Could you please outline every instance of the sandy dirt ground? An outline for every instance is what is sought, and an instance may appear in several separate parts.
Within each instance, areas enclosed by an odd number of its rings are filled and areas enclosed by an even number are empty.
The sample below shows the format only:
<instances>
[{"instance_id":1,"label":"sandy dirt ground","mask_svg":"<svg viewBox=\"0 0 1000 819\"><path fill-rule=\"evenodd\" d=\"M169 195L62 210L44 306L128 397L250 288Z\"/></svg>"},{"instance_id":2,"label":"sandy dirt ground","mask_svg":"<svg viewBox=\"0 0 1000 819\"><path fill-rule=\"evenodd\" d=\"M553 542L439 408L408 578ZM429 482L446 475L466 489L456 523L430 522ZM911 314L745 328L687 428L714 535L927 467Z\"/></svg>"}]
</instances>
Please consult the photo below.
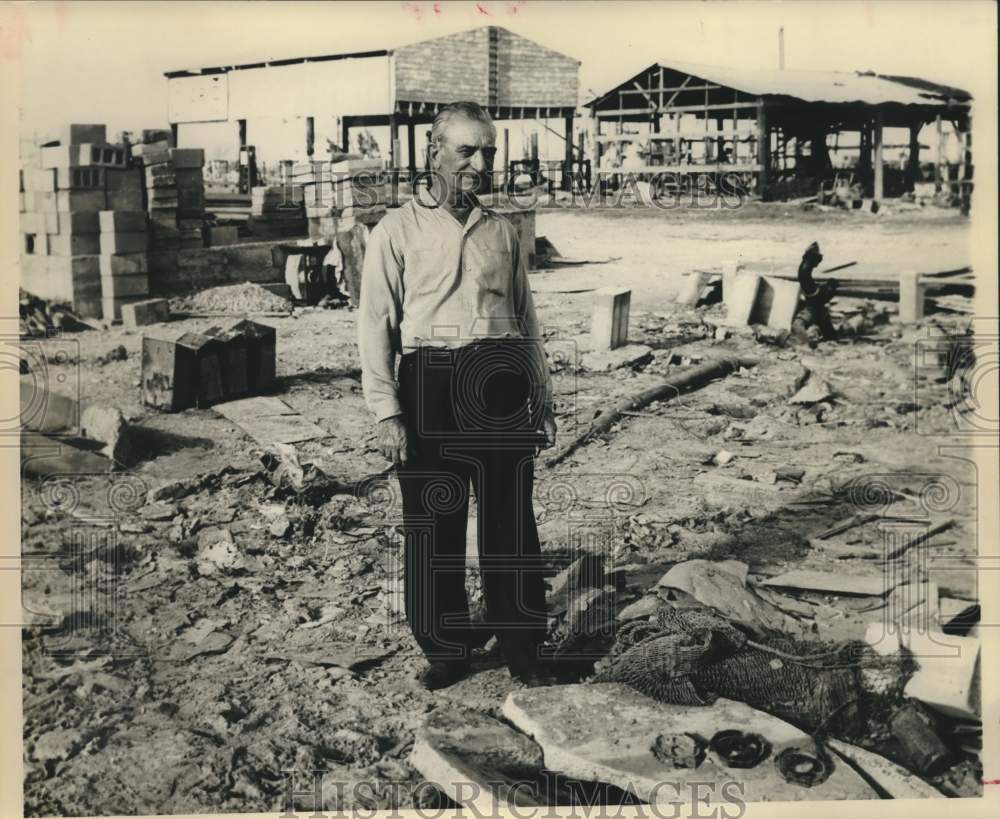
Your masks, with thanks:
<instances>
[{"instance_id":1,"label":"sandy dirt ground","mask_svg":"<svg viewBox=\"0 0 1000 819\"><path fill-rule=\"evenodd\" d=\"M262 447L211 408L164 415L144 409L139 396L141 335L116 329L68 335L39 377L53 389L121 408L139 428L149 455L126 474L23 482L24 597L31 627L24 630L25 810L30 815L274 810L285 806L286 771L327 770L329 809L423 804L434 800L406 760L416 727L427 711L450 700L495 712L514 685L495 658L485 657L470 678L437 694L423 691L414 679L424 663L400 616L398 505L391 480L315 503L276 491L261 475ZM893 318L862 338L798 348L759 342L748 331L716 338L723 308L680 308L672 300L684 274L735 259L793 267L810 241L819 241L828 266L855 260L865 272L942 271L967 264L968 222L952 211L814 214L779 204L732 211L543 211L536 226L564 256L590 263L540 271L531 277L550 352L567 350L588 330L591 294L583 290L611 285L633 288L630 339L653 349L646 364L599 374L554 361L562 443L610 402L700 362L737 355L761 362L691 393L647 407L553 468L539 467L535 512L554 573L578 547L599 548L627 573L620 605L636 600L671 564L695 557L744 560L753 576L804 568L868 577L881 576L876 527L857 527L826 549L815 534L858 511L880 508L955 523L923 550L946 561L932 573L941 597L975 601L976 475L966 450L954 445L955 413L948 388L915 370L915 349L938 332L928 324L904 329ZM299 457L347 484L384 472L361 393L353 311L305 309L288 318L261 319L277 328L279 396L330 435L297 446ZM807 370L830 387L831 398L809 406L788 403ZM858 618L842 617L829 633L857 637ZM205 328L214 322L194 319L171 323L171 330ZM128 353L124 361L95 361L120 344ZM941 325L955 327L962 317L939 312ZM841 310L860 310L861 301L843 299ZM723 449L734 457L722 466L713 457Z\"/></svg>"}]
</instances>

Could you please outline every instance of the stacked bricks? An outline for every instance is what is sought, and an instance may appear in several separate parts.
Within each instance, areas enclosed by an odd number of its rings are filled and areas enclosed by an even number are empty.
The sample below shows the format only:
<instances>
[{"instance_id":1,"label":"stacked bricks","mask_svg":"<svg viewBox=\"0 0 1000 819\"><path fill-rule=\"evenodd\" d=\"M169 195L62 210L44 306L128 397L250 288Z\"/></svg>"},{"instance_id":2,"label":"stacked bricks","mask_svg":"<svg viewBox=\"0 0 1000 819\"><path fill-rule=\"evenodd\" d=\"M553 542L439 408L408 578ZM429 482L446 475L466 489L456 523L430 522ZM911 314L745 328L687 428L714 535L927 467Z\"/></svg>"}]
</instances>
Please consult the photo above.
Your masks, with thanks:
<instances>
[{"instance_id":1,"label":"stacked bricks","mask_svg":"<svg viewBox=\"0 0 1000 819\"><path fill-rule=\"evenodd\" d=\"M41 145L36 155L26 162L21 174L21 223L24 290L47 300L70 304L77 316L98 319L102 313L99 257L100 249L100 228L99 213L107 208L109 180L119 181L115 175L126 171L127 155L124 146L107 144L105 125L73 124L63 128L51 139Z\"/></svg>"},{"instance_id":2,"label":"stacked bricks","mask_svg":"<svg viewBox=\"0 0 1000 819\"><path fill-rule=\"evenodd\" d=\"M178 201L177 218L180 232L181 248L198 247L204 246L205 190L203 171L204 161L204 151L200 149L184 149L176 148L171 150L171 157L176 181Z\"/></svg>"},{"instance_id":3,"label":"stacked bricks","mask_svg":"<svg viewBox=\"0 0 1000 819\"><path fill-rule=\"evenodd\" d=\"M133 146L132 157L143 166L146 207L149 219L150 246L157 250L200 247L204 244L202 230L204 215L204 184L202 174L205 153L200 149L172 149L167 140Z\"/></svg>"},{"instance_id":4,"label":"stacked bricks","mask_svg":"<svg viewBox=\"0 0 1000 819\"><path fill-rule=\"evenodd\" d=\"M251 213L248 223L248 229L255 236L265 238L302 235L306 229L303 208L303 187L293 181L289 184L274 186L258 186L251 189Z\"/></svg>"},{"instance_id":5,"label":"stacked bricks","mask_svg":"<svg viewBox=\"0 0 1000 819\"><path fill-rule=\"evenodd\" d=\"M148 261L149 237L145 213L141 209L128 211L122 210L105 210L99 214L100 234L100 275L103 318L107 321L121 320L123 306L144 300L149 296Z\"/></svg>"},{"instance_id":6,"label":"stacked bricks","mask_svg":"<svg viewBox=\"0 0 1000 819\"><path fill-rule=\"evenodd\" d=\"M332 163L305 163L293 167L293 180L303 186L304 198L309 226L309 238L331 241L338 232L349 230L356 223L373 225L385 214L388 189L387 181L381 159L355 159Z\"/></svg>"}]
</instances>

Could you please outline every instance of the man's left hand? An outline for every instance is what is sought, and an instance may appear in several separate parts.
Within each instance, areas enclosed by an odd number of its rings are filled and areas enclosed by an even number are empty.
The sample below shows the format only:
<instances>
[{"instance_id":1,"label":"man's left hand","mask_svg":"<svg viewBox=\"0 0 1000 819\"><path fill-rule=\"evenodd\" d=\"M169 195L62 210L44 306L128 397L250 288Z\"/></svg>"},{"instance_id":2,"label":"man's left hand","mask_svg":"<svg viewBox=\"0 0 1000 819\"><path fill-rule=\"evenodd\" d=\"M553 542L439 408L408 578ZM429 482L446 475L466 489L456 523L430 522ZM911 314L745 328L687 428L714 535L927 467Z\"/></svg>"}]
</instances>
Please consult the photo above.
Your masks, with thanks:
<instances>
[{"instance_id":1,"label":"man's left hand","mask_svg":"<svg viewBox=\"0 0 1000 819\"><path fill-rule=\"evenodd\" d=\"M550 408L546 408L543 420L543 429L546 441L543 449L552 448L555 444L556 440L557 426L553 410Z\"/></svg>"}]
</instances>

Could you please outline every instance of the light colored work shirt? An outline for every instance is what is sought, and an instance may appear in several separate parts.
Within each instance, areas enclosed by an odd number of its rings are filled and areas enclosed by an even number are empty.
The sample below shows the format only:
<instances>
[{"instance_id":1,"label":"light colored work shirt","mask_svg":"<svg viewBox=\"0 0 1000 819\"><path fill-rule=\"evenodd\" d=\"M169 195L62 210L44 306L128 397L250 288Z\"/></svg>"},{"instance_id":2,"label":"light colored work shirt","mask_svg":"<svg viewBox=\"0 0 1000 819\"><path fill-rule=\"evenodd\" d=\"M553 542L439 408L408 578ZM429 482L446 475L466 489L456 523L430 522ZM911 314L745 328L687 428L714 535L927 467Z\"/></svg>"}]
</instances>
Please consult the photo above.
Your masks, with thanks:
<instances>
[{"instance_id":1,"label":"light colored work shirt","mask_svg":"<svg viewBox=\"0 0 1000 819\"><path fill-rule=\"evenodd\" d=\"M477 203L464 224L442 207L435 207L428 193L422 189L419 197L388 213L372 231L365 252L359 310L359 342L363 390L367 405L378 421L401 414L395 371L396 356L424 346L459 347L479 339L511 337L529 339L536 370L545 380L546 405L551 403L551 382L526 270L521 260L517 231L507 219Z\"/></svg>"}]
</instances>

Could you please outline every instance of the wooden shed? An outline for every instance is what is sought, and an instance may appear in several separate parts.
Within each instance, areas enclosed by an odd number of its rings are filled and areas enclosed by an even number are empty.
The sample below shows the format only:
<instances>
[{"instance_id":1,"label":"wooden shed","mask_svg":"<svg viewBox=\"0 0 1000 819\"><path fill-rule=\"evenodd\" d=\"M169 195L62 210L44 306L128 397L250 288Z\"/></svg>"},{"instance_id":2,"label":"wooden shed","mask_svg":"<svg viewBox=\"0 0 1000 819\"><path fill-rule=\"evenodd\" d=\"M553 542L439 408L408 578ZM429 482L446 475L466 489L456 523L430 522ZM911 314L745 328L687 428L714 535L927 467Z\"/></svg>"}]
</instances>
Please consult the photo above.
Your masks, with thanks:
<instances>
[{"instance_id":1,"label":"wooden shed","mask_svg":"<svg viewBox=\"0 0 1000 819\"><path fill-rule=\"evenodd\" d=\"M422 164L423 145L418 144L414 126L429 123L442 105L459 100L472 100L484 106L495 119L558 119L564 122L567 158L571 158L573 117L579 102L579 62L501 27L489 26L382 50L325 55L167 72L169 117L176 138L186 141L218 139L220 134L234 154L247 145L267 140L290 159L319 158L325 153L316 146L325 138L347 150L352 126L389 126L393 167L403 167L400 129L406 130L406 164L412 172Z\"/></svg>"},{"instance_id":2,"label":"wooden shed","mask_svg":"<svg viewBox=\"0 0 1000 819\"><path fill-rule=\"evenodd\" d=\"M630 170L655 174L670 172L679 176L732 174L744 176L762 197L790 179L823 180L833 172L829 152L837 147L838 135L848 130L860 133L857 175L877 201L884 195L883 128L897 127L909 130L906 178L911 188L919 173L919 130L929 123L950 122L962 143L963 154L970 155L969 129L971 96L967 92L920 79L860 72L747 69L671 61L654 64L587 103L592 115L591 132L598 178L622 172L606 159L622 145L643 140L649 147ZM971 181L971 163L966 168Z\"/></svg>"}]
</instances>

